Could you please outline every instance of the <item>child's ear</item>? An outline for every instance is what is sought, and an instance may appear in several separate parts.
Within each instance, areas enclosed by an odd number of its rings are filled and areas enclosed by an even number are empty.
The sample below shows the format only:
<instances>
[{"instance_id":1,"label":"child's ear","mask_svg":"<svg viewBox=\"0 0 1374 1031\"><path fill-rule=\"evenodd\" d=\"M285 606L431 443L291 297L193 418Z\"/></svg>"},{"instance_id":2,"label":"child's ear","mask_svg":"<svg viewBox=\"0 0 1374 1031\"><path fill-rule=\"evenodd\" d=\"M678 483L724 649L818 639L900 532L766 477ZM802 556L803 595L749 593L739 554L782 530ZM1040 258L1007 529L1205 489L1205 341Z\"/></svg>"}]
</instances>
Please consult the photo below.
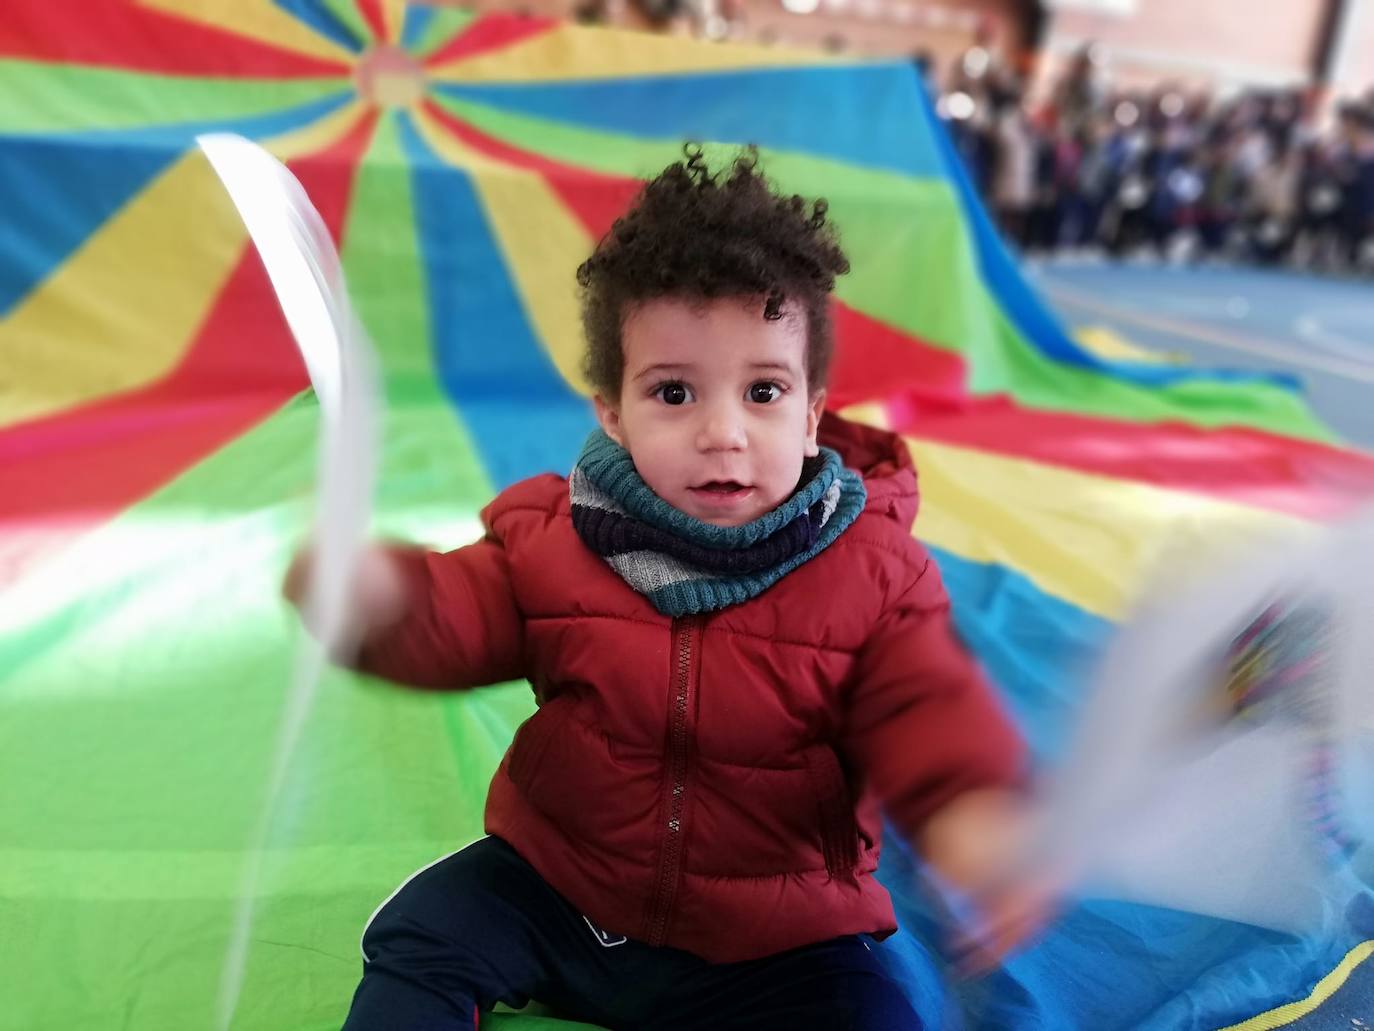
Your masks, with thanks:
<instances>
[{"instance_id":1,"label":"child's ear","mask_svg":"<svg viewBox=\"0 0 1374 1031\"><path fill-rule=\"evenodd\" d=\"M625 447L623 430L617 404L606 401L600 393L593 397L595 413L598 421L605 434L618 444Z\"/></svg>"},{"instance_id":2,"label":"child's ear","mask_svg":"<svg viewBox=\"0 0 1374 1031\"><path fill-rule=\"evenodd\" d=\"M813 457L819 454L819 448L817 440L818 429L824 410L826 391L821 389L809 399L807 418L807 434L804 455L808 457Z\"/></svg>"}]
</instances>

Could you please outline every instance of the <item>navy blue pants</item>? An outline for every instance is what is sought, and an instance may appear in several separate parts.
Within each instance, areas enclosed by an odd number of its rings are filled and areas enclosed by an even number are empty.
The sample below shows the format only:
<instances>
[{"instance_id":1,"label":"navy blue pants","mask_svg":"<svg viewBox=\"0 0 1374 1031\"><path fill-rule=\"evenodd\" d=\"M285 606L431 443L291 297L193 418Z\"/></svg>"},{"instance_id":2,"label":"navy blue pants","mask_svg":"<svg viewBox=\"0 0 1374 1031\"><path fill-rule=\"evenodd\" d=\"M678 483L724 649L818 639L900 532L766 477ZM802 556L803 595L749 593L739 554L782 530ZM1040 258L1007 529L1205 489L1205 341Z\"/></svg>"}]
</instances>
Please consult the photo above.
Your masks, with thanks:
<instances>
[{"instance_id":1,"label":"navy blue pants","mask_svg":"<svg viewBox=\"0 0 1374 1031\"><path fill-rule=\"evenodd\" d=\"M506 842L488 837L418 873L379 909L363 935L364 971L344 1031L470 1031L498 1001L519 1009L532 999L550 1006L559 1016L616 1029L749 1029L753 1031L919 1031L921 1024L899 985L885 972L872 942L861 935L839 938L749 962L714 965L681 950L652 947L598 930L547 884Z\"/></svg>"}]
</instances>

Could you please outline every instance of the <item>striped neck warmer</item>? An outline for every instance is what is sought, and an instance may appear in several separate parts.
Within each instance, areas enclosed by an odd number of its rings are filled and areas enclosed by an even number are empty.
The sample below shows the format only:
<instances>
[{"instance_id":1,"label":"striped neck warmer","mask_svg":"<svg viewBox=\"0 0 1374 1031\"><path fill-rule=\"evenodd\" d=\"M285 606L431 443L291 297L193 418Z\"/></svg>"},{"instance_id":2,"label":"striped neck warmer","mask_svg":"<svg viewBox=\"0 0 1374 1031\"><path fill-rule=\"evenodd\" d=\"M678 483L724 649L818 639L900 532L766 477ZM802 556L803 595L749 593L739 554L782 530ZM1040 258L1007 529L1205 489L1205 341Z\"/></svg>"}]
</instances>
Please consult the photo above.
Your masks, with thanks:
<instances>
[{"instance_id":1,"label":"striped neck warmer","mask_svg":"<svg viewBox=\"0 0 1374 1031\"><path fill-rule=\"evenodd\" d=\"M751 599L831 544L857 518L867 499L861 476L844 467L838 454L827 448L804 464L800 488L778 507L746 525L725 528L697 520L663 501L641 479L628 452L598 429L588 439L569 480L573 525L586 546L602 557L634 589L648 598L660 614L675 617L714 611Z\"/></svg>"}]
</instances>

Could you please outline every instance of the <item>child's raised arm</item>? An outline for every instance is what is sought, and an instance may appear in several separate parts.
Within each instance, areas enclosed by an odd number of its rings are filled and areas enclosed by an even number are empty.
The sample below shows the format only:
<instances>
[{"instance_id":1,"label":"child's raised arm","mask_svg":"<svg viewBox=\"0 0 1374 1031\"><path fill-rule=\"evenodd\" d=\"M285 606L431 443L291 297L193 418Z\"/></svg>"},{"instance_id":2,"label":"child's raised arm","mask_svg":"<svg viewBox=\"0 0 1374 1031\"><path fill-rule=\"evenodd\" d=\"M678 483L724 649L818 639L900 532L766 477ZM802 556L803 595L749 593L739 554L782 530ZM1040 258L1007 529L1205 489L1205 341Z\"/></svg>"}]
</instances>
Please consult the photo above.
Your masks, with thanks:
<instances>
[{"instance_id":1,"label":"child's raised arm","mask_svg":"<svg viewBox=\"0 0 1374 1031\"><path fill-rule=\"evenodd\" d=\"M337 656L339 661L365 672L413 686L441 689L459 689L498 683L523 676L524 626L515 603L504 548L492 537L445 554L407 546L373 545L363 554L347 606L349 623L344 639L357 642L356 654ZM307 548L294 559L285 579L282 593L300 609L311 559Z\"/></svg>"},{"instance_id":2,"label":"child's raised arm","mask_svg":"<svg viewBox=\"0 0 1374 1031\"><path fill-rule=\"evenodd\" d=\"M1026 756L1022 740L975 662L952 629L948 600L936 566L912 539L911 580L905 584L894 584L878 624L858 656L848 695L844 747L852 762L866 774L894 822L913 840L933 812L967 791L1018 787L1024 781Z\"/></svg>"},{"instance_id":3,"label":"child's raised arm","mask_svg":"<svg viewBox=\"0 0 1374 1031\"><path fill-rule=\"evenodd\" d=\"M921 560L911 563L915 578L896 589L876 630L859 656L849 701L844 748L852 763L866 775L895 824L918 849L949 902L962 897L968 904L967 911L954 914L966 940L962 943L982 964L998 956L1041 922L1050 906L1050 888L1019 881L1017 866L1025 839L1027 808L1022 792L1027 770L1024 744L977 665L953 631L947 598L937 569L913 540Z\"/></svg>"}]
</instances>

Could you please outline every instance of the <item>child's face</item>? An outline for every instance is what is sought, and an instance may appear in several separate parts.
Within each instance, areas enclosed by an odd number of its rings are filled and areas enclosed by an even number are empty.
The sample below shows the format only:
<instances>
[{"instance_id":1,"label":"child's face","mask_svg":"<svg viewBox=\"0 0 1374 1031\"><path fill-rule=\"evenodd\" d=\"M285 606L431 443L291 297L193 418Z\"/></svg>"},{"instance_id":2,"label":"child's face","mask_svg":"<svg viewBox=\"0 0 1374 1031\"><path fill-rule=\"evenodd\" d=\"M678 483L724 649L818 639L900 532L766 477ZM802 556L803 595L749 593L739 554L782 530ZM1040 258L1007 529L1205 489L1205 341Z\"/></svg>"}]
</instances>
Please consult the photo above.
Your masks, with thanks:
<instances>
[{"instance_id":1,"label":"child's face","mask_svg":"<svg viewBox=\"0 0 1374 1031\"><path fill-rule=\"evenodd\" d=\"M824 390L809 396L805 371L806 321L803 313L785 308L782 319L764 320L762 299L739 298L699 302L660 298L635 307L623 327L624 372L619 403L596 398L597 415L605 432L629 451L641 478L661 499L704 522L724 526L742 525L779 506L797 487L804 457L817 455L816 433L824 402Z\"/></svg>"}]
</instances>

